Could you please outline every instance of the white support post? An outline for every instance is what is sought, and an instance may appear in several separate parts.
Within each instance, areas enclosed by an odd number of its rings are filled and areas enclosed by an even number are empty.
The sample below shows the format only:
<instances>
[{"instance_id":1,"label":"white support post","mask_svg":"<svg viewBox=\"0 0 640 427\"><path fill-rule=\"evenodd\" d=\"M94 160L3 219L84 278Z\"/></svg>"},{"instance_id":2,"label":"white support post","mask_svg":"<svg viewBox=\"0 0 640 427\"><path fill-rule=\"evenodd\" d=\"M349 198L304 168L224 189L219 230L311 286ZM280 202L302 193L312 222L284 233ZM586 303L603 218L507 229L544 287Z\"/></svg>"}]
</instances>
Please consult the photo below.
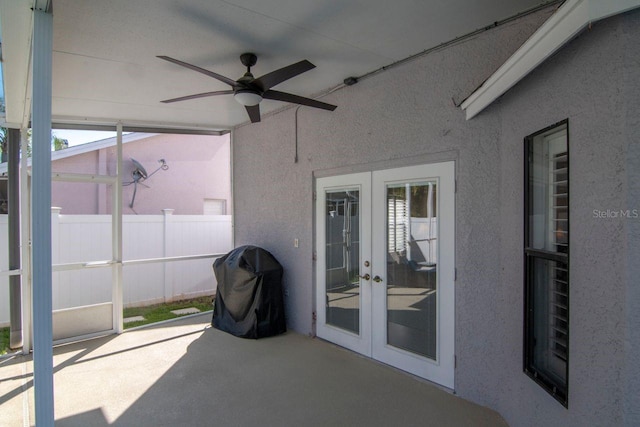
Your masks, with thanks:
<instances>
[{"instance_id":1,"label":"white support post","mask_svg":"<svg viewBox=\"0 0 640 427\"><path fill-rule=\"evenodd\" d=\"M98 214L107 214L108 210L107 205L108 205L107 200L108 190L107 185L97 185L98 199ZM107 149L99 149L97 154L98 156L98 176L107 176L108 172L107 163L108 162Z\"/></svg>"},{"instance_id":2,"label":"white support post","mask_svg":"<svg viewBox=\"0 0 640 427\"><path fill-rule=\"evenodd\" d=\"M9 203L8 208L8 252L9 270L21 270L20 249L20 213L19 172L20 142L20 133L19 129L8 128L5 133L6 142L8 149L8 199ZM14 349L23 347L22 304L21 280L19 275L9 277L9 292L10 336L9 347Z\"/></svg>"},{"instance_id":3,"label":"white support post","mask_svg":"<svg viewBox=\"0 0 640 427\"><path fill-rule=\"evenodd\" d=\"M170 240L169 236L170 230L170 224L174 209L162 209L162 211L164 216L163 221L163 257L170 257ZM170 263L165 262L163 263L164 297L164 302L167 302L173 298L173 277L172 273L173 269Z\"/></svg>"},{"instance_id":4,"label":"white support post","mask_svg":"<svg viewBox=\"0 0 640 427\"><path fill-rule=\"evenodd\" d=\"M22 299L22 304L23 344L22 351L25 355L29 353L33 346L32 315L32 285L31 262L31 195L27 161L27 155L21 156L20 173L21 197L20 201L21 205L20 209L21 219L21 259L22 273L21 277ZM21 153L27 153L28 137L27 128L21 129Z\"/></svg>"},{"instance_id":5,"label":"white support post","mask_svg":"<svg viewBox=\"0 0 640 427\"><path fill-rule=\"evenodd\" d=\"M112 192L112 258L113 262L112 271L113 330L118 334L123 332L123 293L122 236L122 175L123 171L122 164L123 151L122 146L122 123L117 123L117 146L116 181L113 185Z\"/></svg>"},{"instance_id":6,"label":"white support post","mask_svg":"<svg viewBox=\"0 0 640 427\"><path fill-rule=\"evenodd\" d=\"M33 269L33 327L34 349L34 392L36 425L43 427L53 427L54 423L53 355L52 340L52 273L51 250L51 123L52 97L52 51L53 23L52 14L40 8L34 8L32 79L33 83L32 104L32 199L33 213L32 217Z\"/></svg>"}]
</instances>

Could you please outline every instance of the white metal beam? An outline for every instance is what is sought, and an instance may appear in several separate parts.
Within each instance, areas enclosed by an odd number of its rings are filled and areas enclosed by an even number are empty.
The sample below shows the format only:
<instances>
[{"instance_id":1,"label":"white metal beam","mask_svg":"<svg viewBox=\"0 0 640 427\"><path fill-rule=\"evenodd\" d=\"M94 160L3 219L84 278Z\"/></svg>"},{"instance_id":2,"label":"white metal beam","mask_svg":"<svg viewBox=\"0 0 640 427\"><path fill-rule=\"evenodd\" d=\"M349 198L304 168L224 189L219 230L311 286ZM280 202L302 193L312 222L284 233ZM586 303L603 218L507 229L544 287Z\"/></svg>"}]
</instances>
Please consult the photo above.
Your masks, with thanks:
<instances>
[{"instance_id":1,"label":"white metal beam","mask_svg":"<svg viewBox=\"0 0 640 427\"><path fill-rule=\"evenodd\" d=\"M507 61L461 104L461 108L466 111L466 120L471 119L502 95L573 38L590 23L640 7L640 0L568 0L567 0Z\"/></svg>"},{"instance_id":2,"label":"white metal beam","mask_svg":"<svg viewBox=\"0 0 640 427\"><path fill-rule=\"evenodd\" d=\"M8 149L8 198L9 202L8 219L9 233L8 237L9 249L9 270L22 269L21 265L20 246L21 242L20 231L20 189L19 174L20 152L20 129L7 129L5 136ZM9 278L10 331L10 348L22 348L23 344L23 328L21 280L19 276Z\"/></svg>"},{"instance_id":3,"label":"white metal beam","mask_svg":"<svg viewBox=\"0 0 640 427\"><path fill-rule=\"evenodd\" d=\"M33 12L34 19L33 36L33 63L32 144L32 203L33 283L34 384L34 392L36 425L53 427L54 423L53 355L52 346L52 271L51 230L51 122L52 96L52 57L53 19L51 14L36 8Z\"/></svg>"},{"instance_id":4,"label":"white metal beam","mask_svg":"<svg viewBox=\"0 0 640 427\"><path fill-rule=\"evenodd\" d=\"M36 10L51 14L52 12L52 0L33 0L33 9Z\"/></svg>"},{"instance_id":5,"label":"white metal beam","mask_svg":"<svg viewBox=\"0 0 640 427\"><path fill-rule=\"evenodd\" d=\"M113 316L113 329L118 333L122 333L124 329L123 324L123 275L122 254L123 250L122 237L123 212L122 205L122 201L123 147L122 143L123 133L123 127L121 123L117 123L117 141L116 150L117 154L116 173L116 179L112 186L112 288Z\"/></svg>"},{"instance_id":6,"label":"white metal beam","mask_svg":"<svg viewBox=\"0 0 640 427\"><path fill-rule=\"evenodd\" d=\"M13 270L0 270L0 277L8 277L19 276L22 274L22 270L20 269L17 269Z\"/></svg>"},{"instance_id":7,"label":"white metal beam","mask_svg":"<svg viewBox=\"0 0 640 427\"><path fill-rule=\"evenodd\" d=\"M20 174L21 196L20 201L21 205L20 209L21 219L21 262L22 270L21 281L23 310L22 308L23 322L23 354L28 354L32 348L33 344L32 317L32 286L31 263L31 206L30 177L28 173L27 160L27 156L21 156ZM22 153L26 153L28 146L28 137L27 128L21 129L21 147Z\"/></svg>"},{"instance_id":8,"label":"white metal beam","mask_svg":"<svg viewBox=\"0 0 640 427\"><path fill-rule=\"evenodd\" d=\"M88 183L107 184L116 185L117 181L117 177L106 175L83 174L75 173L52 173L52 181L77 182Z\"/></svg>"}]
</instances>

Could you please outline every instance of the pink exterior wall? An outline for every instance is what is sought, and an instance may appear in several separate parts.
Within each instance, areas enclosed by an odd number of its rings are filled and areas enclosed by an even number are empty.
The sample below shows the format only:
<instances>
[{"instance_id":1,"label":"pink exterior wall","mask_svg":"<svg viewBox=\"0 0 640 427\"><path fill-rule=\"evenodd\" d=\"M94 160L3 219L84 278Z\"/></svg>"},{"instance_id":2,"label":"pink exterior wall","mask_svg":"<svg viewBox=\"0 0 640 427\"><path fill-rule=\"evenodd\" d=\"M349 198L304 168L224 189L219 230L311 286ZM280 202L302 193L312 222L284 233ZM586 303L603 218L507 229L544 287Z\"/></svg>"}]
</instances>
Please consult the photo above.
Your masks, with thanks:
<instances>
[{"instance_id":1,"label":"pink exterior wall","mask_svg":"<svg viewBox=\"0 0 640 427\"><path fill-rule=\"evenodd\" d=\"M66 182L52 181L52 206L62 207L65 214L95 214L100 213L99 208L100 191L104 192L106 186L86 183L72 183ZM98 158L99 158L99 150L89 152L66 158L52 161L52 172L91 174L100 174Z\"/></svg>"},{"instance_id":2,"label":"pink exterior wall","mask_svg":"<svg viewBox=\"0 0 640 427\"><path fill-rule=\"evenodd\" d=\"M150 174L160 166L159 159L165 159L169 170L160 170L137 187L137 192L133 209L130 208L134 188L133 184L123 187L123 214L160 214L163 209L174 209L174 214L196 215L203 214L204 199L221 199L226 201L226 214L231 214L230 153L230 135L217 136L160 134L123 144L123 182L132 182L132 173L135 168L131 161L132 157L142 164L146 170ZM52 206L62 207L62 214L105 214L111 212L111 190L109 186L83 183L52 182ZM116 163L116 146L106 148L52 161L52 172L110 175L115 175Z\"/></svg>"}]
</instances>

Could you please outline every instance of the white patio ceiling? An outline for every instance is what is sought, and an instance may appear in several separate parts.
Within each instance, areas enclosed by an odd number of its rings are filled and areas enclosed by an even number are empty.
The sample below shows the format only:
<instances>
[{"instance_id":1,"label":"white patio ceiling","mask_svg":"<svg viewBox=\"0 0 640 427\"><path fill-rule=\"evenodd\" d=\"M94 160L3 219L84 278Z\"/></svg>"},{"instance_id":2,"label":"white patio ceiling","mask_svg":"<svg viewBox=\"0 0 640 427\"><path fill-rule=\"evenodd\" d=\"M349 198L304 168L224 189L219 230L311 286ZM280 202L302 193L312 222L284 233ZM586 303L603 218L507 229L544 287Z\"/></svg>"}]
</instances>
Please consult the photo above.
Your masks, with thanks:
<instances>
[{"instance_id":1,"label":"white patio ceiling","mask_svg":"<svg viewBox=\"0 0 640 427\"><path fill-rule=\"evenodd\" d=\"M167 55L219 73L235 80L246 71L238 59L242 52L255 52L259 61L252 70L255 77L306 58L318 67L279 85L275 89L313 98L340 84L349 76L359 76L499 21L534 8L548 0L351 0L81 0L53 0L54 31L53 50L53 86L52 113L54 122L113 123L120 121L130 124L212 129L229 129L248 120L245 110L230 95L192 100L171 104L161 104L160 100L203 92L229 89L225 84L204 75L158 59L155 55ZM35 0L0 0L4 80L8 123L23 122L28 90L26 77L28 52L29 14ZM263 115L289 104L265 100L260 104ZM335 113L318 110L318 114L339 114L340 105Z\"/></svg>"}]
</instances>

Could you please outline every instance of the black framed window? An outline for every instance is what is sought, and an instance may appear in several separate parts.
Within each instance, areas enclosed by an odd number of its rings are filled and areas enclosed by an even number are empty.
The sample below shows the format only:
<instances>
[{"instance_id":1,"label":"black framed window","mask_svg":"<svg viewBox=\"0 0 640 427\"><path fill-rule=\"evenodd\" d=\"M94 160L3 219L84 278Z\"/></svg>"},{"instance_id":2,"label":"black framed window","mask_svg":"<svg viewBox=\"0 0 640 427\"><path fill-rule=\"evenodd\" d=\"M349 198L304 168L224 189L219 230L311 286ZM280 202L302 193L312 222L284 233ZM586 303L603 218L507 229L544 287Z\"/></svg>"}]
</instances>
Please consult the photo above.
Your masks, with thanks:
<instances>
[{"instance_id":1,"label":"black framed window","mask_svg":"<svg viewBox=\"0 0 640 427\"><path fill-rule=\"evenodd\" d=\"M569 171L568 122L565 120L525 138L525 233L524 240L525 274L524 371L554 397L564 405L568 406L569 328Z\"/></svg>"}]
</instances>

